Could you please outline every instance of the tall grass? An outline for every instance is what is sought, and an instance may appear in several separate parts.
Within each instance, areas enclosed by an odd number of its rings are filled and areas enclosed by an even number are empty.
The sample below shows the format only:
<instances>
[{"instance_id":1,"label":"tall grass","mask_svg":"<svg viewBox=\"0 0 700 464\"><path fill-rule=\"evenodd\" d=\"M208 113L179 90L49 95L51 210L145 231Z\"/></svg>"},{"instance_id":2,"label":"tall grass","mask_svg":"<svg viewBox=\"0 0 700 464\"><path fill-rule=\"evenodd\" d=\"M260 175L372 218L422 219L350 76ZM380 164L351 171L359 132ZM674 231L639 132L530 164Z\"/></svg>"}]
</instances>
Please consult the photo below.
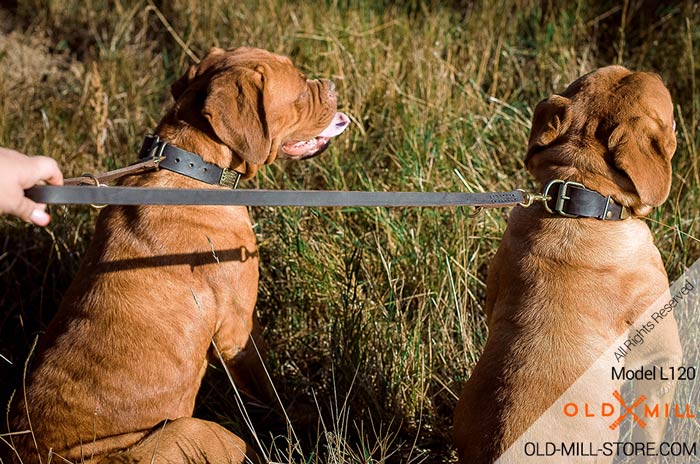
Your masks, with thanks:
<instances>
[{"instance_id":1,"label":"tall grass","mask_svg":"<svg viewBox=\"0 0 700 464\"><path fill-rule=\"evenodd\" d=\"M354 122L323 157L306 162L275 164L243 187L425 191L506 190L533 186L522 163L533 109L537 102L587 71L612 63L659 72L671 89L677 111L679 149L674 160L675 178L670 199L649 221L672 279L700 256L698 212L700 197L698 162L700 98L700 6L693 1L592 1L562 2L511 0L434 2L414 0L400 4L379 0L307 2L210 0L206 1L21 0L0 13L0 145L57 158L67 176L119 167L133 160L142 136L151 131L170 102L169 85L190 63L189 53L202 57L210 46L256 46L289 55L307 74L335 80L342 108ZM260 410L255 429L274 460L301 462L452 462L450 423L457 396L480 353L486 337L483 310L486 270L506 223L507 211L493 210L471 219L464 209L254 208L252 212L261 253L261 282L258 309L271 350L267 363L276 387L291 419L291 425ZM18 382L31 341L47 326L90 238L95 212L87 208L55 207L52 225L44 231L7 218L0 220L0 355L0 401L4 402ZM196 414L218 421L245 437L251 436L242 423L225 375L215 365L202 386Z\"/></svg>"}]
</instances>

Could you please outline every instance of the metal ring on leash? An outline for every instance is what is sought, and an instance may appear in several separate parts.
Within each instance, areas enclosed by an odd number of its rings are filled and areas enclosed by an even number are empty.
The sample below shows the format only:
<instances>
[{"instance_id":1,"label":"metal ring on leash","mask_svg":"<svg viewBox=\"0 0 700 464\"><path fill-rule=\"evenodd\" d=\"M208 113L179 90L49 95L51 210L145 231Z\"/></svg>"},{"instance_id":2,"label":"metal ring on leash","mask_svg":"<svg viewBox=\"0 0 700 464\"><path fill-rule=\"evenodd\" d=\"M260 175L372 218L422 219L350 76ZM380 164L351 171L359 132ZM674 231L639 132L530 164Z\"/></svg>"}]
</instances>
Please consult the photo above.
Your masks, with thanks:
<instances>
[{"instance_id":1,"label":"metal ring on leash","mask_svg":"<svg viewBox=\"0 0 700 464\"><path fill-rule=\"evenodd\" d=\"M107 185L101 183L98 178L94 175L90 173L85 173L81 176L91 179L96 187L107 187ZM100 210L106 207L107 205L108 204L99 205L91 204L89 205L95 209Z\"/></svg>"}]
</instances>

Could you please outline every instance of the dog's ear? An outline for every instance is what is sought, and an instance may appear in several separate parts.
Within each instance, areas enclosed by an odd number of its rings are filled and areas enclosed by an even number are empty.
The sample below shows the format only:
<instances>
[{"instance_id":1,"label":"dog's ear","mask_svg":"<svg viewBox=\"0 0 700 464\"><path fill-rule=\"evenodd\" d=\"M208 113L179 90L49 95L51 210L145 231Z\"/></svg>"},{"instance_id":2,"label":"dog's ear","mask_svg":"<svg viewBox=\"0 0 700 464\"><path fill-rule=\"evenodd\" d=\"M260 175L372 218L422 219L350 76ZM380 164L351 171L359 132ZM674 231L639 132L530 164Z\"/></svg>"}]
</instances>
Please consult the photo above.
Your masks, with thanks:
<instances>
[{"instance_id":1,"label":"dog's ear","mask_svg":"<svg viewBox=\"0 0 700 464\"><path fill-rule=\"evenodd\" d=\"M177 80L171 84L170 90L173 97L176 101L184 92L196 75L198 67L197 65L191 65L185 73Z\"/></svg>"},{"instance_id":2,"label":"dog's ear","mask_svg":"<svg viewBox=\"0 0 700 464\"><path fill-rule=\"evenodd\" d=\"M555 94L546 99L539 102L535 109L525 162L527 164L534 154L552 143L562 134L566 132L571 124L571 118L570 101L568 98Z\"/></svg>"},{"instance_id":3,"label":"dog's ear","mask_svg":"<svg viewBox=\"0 0 700 464\"><path fill-rule=\"evenodd\" d=\"M672 179L671 160L676 147L675 135L672 127L667 127L660 121L647 116L635 116L619 124L613 131L608 140L608 149L613 155L613 159L617 168L626 173L632 182L641 200L645 205L656 207L663 203L669 194Z\"/></svg>"},{"instance_id":4,"label":"dog's ear","mask_svg":"<svg viewBox=\"0 0 700 464\"><path fill-rule=\"evenodd\" d=\"M171 93L174 99L177 100L192 82L199 72L200 74L211 66L216 61L216 57L225 53L224 49L217 47L212 47L204 58L197 64L192 64L183 75L170 86Z\"/></svg>"},{"instance_id":5,"label":"dog's ear","mask_svg":"<svg viewBox=\"0 0 700 464\"><path fill-rule=\"evenodd\" d=\"M236 67L214 76L209 83L202 113L219 139L246 162L250 172L252 165L259 166L265 164L271 152L272 143L267 125L264 104L263 91L264 81L260 73L243 67Z\"/></svg>"}]
</instances>

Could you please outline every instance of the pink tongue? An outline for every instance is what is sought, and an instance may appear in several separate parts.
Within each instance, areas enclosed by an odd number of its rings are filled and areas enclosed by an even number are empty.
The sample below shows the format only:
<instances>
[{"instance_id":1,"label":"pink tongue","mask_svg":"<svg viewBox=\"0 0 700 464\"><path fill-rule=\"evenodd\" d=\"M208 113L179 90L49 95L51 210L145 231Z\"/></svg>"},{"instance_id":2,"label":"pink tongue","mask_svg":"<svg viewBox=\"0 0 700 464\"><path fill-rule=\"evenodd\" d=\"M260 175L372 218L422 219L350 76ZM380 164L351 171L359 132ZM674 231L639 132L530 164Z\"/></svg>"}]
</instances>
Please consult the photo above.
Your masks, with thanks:
<instances>
[{"instance_id":1,"label":"pink tongue","mask_svg":"<svg viewBox=\"0 0 700 464\"><path fill-rule=\"evenodd\" d=\"M282 148L285 153L292 155L304 155L313 151L318 150L325 144L327 143L329 138L334 137L340 134L348 127L350 120L343 112L337 112L330 124L322 133L310 140L294 142L295 143L289 142L285 143Z\"/></svg>"},{"instance_id":2,"label":"pink tongue","mask_svg":"<svg viewBox=\"0 0 700 464\"><path fill-rule=\"evenodd\" d=\"M348 127L350 120L345 114L341 112L337 112L334 117L330 124L322 133L317 136L322 137L334 137L340 134Z\"/></svg>"}]
</instances>

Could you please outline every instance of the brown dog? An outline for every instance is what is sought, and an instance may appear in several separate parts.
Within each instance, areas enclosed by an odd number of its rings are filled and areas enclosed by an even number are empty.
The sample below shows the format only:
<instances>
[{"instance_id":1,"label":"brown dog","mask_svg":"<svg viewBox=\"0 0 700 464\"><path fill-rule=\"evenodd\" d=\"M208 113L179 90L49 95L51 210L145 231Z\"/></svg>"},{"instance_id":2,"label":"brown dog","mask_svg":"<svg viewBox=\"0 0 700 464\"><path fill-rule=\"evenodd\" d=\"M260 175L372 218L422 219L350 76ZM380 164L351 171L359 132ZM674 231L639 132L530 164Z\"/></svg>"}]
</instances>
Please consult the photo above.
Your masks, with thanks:
<instances>
[{"instance_id":1,"label":"brown dog","mask_svg":"<svg viewBox=\"0 0 700 464\"><path fill-rule=\"evenodd\" d=\"M11 438L23 463L52 461L127 462L187 462L237 463L255 459L255 453L243 441L217 424L191 418L195 399L209 359L223 358L238 383L255 394L265 394L266 378L250 333L257 334L254 313L258 287L258 260L255 237L246 207L106 207L99 216L94 239L75 278L32 363L28 383L12 410L12 432L32 431ZM348 124L347 116L337 112L334 86L329 80L307 80L288 58L257 49L243 48L227 51L215 48L171 87L176 103L156 128L156 134L178 148L200 155L204 161L252 176L257 168L278 158L303 159L320 153ZM202 188L208 185L165 169L127 178L121 183L132 186Z\"/></svg>"},{"instance_id":2,"label":"brown dog","mask_svg":"<svg viewBox=\"0 0 700 464\"><path fill-rule=\"evenodd\" d=\"M488 272L486 305L489 333L485 349L461 395L454 418L455 436L461 463L491 463L501 456L599 357L658 298L668 292L668 280L660 255L642 218L667 198L671 181L671 159L676 148L672 103L669 93L658 76L611 65L577 79L564 92L540 102L535 111L526 160L527 168L542 185L556 179L578 182L612 200L599 214L606 219L571 217L549 212L542 204L513 210L503 240ZM666 343L642 355L647 359L624 359L628 368L643 362L672 366L680 361L681 353L675 321L671 320L654 330ZM658 383L646 385L646 397L657 402L671 402L674 387L663 389ZM640 430L638 436L646 441L660 441L664 430L663 418ZM557 423L550 426L548 440L556 441L569 419L557 409ZM606 422L601 433L605 440L616 437ZM606 386L603 397L595 399L615 402ZM582 386L582 392L596 389L595 381ZM571 185L564 197L583 191ZM546 204L556 212L556 198ZM602 371L610 382L611 371L605 367ZM600 431L587 430L587 440ZM573 205L565 199L563 212ZM551 191L552 196L562 186L560 182ZM521 462L506 457L503 462Z\"/></svg>"}]
</instances>

